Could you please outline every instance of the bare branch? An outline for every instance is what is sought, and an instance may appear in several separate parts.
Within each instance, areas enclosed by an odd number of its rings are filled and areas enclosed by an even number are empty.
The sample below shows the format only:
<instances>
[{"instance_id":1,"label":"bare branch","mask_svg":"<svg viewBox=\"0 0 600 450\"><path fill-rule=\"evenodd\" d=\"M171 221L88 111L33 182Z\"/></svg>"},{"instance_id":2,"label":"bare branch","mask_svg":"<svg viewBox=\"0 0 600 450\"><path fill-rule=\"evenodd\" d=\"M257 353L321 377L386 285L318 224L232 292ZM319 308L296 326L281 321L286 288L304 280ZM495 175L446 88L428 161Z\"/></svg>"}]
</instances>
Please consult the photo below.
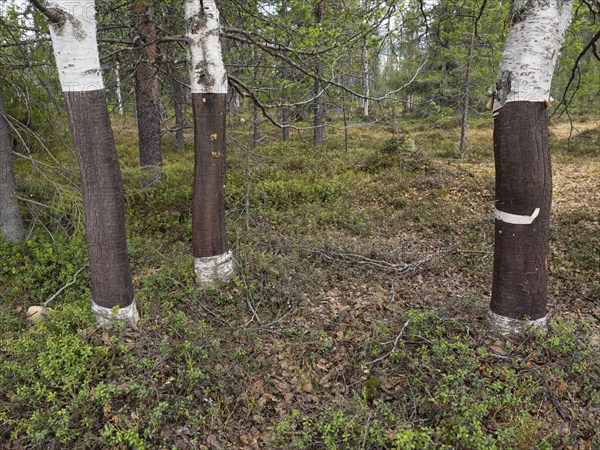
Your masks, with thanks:
<instances>
[{"instance_id":1,"label":"bare branch","mask_svg":"<svg viewBox=\"0 0 600 450\"><path fill-rule=\"evenodd\" d=\"M600 31L598 31L586 46L580 53L576 59L573 67L571 70L571 76L563 92L562 99L550 117L551 118L557 113L562 105L564 108L558 117L560 118L567 110L579 88L579 81L572 95L567 99L568 92L572 84L576 77L580 77L579 63L588 50L592 49L594 56L599 59L596 44L600 39Z\"/></svg>"},{"instance_id":2,"label":"bare branch","mask_svg":"<svg viewBox=\"0 0 600 450\"><path fill-rule=\"evenodd\" d=\"M44 15L45 15L49 22L60 25L65 22L66 18L64 12L58 9L54 8L48 8L39 0L30 0L34 7L40 11Z\"/></svg>"}]
</instances>

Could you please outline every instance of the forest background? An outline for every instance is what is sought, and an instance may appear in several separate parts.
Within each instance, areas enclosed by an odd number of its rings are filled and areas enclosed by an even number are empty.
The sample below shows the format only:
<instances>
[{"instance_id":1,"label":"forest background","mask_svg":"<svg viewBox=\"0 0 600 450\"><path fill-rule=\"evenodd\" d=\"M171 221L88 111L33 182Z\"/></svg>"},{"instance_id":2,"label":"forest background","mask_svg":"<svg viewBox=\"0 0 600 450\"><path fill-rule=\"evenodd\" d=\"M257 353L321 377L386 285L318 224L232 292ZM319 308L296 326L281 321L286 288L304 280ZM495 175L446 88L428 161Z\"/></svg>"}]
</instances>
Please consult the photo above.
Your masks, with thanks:
<instances>
[{"instance_id":1,"label":"forest background","mask_svg":"<svg viewBox=\"0 0 600 450\"><path fill-rule=\"evenodd\" d=\"M488 335L484 324L490 296L493 237L494 172L491 112L487 109L511 16L509 2L480 0L259 2L220 1L224 58L229 77L226 210L227 233L239 266L230 282L198 288L190 252L193 143L183 4L175 1L135 2L156 25L151 42L135 22L131 2L97 2L97 20L101 62L125 188L127 242L141 322L108 332L97 326L89 310L90 293L80 181L46 22L32 5L6 2L0 5L0 82L10 136L25 243L0 242L0 439L6 448L523 448L599 448L600 415L598 336L600 313L600 215L598 102L600 69L597 46L599 11L598 2L577 2L552 82L554 103L549 105L555 186L552 222L549 301L552 317L549 331L506 340ZM149 182L147 166L141 168L137 116L139 51L156 43L154 67L159 83L159 161L149 159L161 175ZM49 301L50 311L35 325L26 319L27 307Z\"/></svg>"}]
</instances>

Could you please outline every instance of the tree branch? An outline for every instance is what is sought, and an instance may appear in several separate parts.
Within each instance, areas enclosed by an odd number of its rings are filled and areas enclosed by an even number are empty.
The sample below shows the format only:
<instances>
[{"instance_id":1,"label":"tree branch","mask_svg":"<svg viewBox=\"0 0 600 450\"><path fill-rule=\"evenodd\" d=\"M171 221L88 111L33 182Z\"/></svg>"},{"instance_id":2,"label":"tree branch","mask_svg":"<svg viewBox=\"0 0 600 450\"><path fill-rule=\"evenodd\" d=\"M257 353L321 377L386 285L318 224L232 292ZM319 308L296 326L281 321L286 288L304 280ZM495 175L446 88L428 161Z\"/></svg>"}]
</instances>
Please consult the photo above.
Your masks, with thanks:
<instances>
[{"instance_id":1,"label":"tree branch","mask_svg":"<svg viewBox=\"0 0 600 450\"><path fill-rule=\"evenodd\" d=\"M44 15L45 15L49 22L59 25L65 23L66 19L64 12L56 8L48 8L39 0L30 0L34 7L40 11Z\"/></svg>"},{"instance_id":2,"label":"tree branch","mask_svg":"<svg viewBox=\"0 0 600 450\"><path fill-rule=\"evenodd\" d=\"M567 99L567 95L572 83L576 79L576 74L580 74L579 68L579 64L584 55L591 49L595 57L599 59L596 44L600 39L600 31L598 31L586 46L580 53L576 59L572 69L570 78L563 92L562 99L550 117L551 119L558 111L562 104L564 108L558 117L560 118L567 110L570 104L578 90L579 84L577 85L575 90L569 99Z\"/></svg>"}]
</instances>

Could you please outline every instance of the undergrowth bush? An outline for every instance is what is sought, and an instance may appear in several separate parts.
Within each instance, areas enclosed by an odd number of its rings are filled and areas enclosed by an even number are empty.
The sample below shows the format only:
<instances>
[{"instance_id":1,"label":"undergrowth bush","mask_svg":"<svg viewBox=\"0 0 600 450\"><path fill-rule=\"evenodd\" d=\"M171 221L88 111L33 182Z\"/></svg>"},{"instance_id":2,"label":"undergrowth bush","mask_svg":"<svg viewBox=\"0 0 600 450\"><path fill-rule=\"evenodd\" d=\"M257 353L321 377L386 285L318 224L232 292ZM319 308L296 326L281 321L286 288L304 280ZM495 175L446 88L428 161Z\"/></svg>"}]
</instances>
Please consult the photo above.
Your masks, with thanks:
<instances>
[{"instance_id":1,"label":"undergrowth bush","mask_svg":"<svg viewBox=\"0 0 600 450\"><path fill-rule=\"evenodd\" d=\"M499 354L497 345L485 338L485 331L475 332L479 327L458 320L440 318L435 311L429 311L407 313L407 326L394 351L382 360L380 367L371 369L371 377L355 392L352 400L342 404L327 406L316 420L295 410L281 420L272 431L276 444L294 448L353 449L357 448L422 449L553 449L564 443L551 431L552 423L536 413L541 408L554 411L557 393L547 387L568 380L564 390L578 393L576 398L561 393L560 402L567 402L575 411L591 401L597 402L600 367L596 352L587 345L588 333L586 326L559 318L551 323L549 335L534 333L516 341ZM572 436L572 442L589 441L594 449L600 442L594 430L600 423L598 417L577 418L577 412L571 420L581 420L579 430L587 430L585 435ZM398 382L394 390L389 388Z\"/></svg>"}]
</instances>

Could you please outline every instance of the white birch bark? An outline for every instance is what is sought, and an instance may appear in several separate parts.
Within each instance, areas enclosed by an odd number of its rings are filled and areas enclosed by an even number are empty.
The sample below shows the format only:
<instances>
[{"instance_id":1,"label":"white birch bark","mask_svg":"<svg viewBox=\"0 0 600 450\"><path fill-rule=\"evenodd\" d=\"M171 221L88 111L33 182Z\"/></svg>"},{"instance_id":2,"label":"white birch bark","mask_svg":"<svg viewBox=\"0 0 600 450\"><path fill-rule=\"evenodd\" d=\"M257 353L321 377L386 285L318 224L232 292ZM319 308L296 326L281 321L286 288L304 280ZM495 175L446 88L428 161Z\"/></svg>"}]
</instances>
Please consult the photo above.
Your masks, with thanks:
<instances>
[{"instance_id":1,"label":"white birch bark","mask_svg":"<svg viewBox=\"0 0 600 450\"><path fill-rule=\"evenodd\" d=\"M49 22L49 27L62 90L66 92L80 92L104 89L100 66L96 35L95 9L94 0L52 0L47 3L48 8L56 9L62 14L65 20L58 24Z\"/></svg>"},{"instance_id":2,"label":"white birch bark","mask_svg":"<svg viewBox=\"0 0 600 450\"><path fill-rule=\"evenodd\" d=\"M189 53L191 88L191 93L227 93L227 77L221 51L220 35L219 12L215 0L185 0L186 34L189 41Z\"/></svg>"},{"instance_id":3,"label":"white birch bark","mask_svg":"<svg viewBox=\"0 0 600 450\"><path fill-rule=\"evenodd\" d=\"M522 101L535 102L543 102L549 99L553 73L565 32L571 20L574 0L514 0L510 21L512 25L509 31L499 69L496 87L495 99L493 108L495 113L508 102Z\"/></svg>"},{"instance_id":4,"label":"white birch bark","mask_svg":"<svg viewBox=\"0 0 600 450\"><path fill-rule=\"evenodd\" d=\"M528 329L537 328L544 330L547 328L547 315L537 320L527 320L510 318L495 313L489 310L487 319L489 331L500 336L517 336Z\"/></svg>"},{"instance_id":5,"label":"white birch bark","mask_svg":"<svg viewBox=\"0 0 600 450\"><path fill-rule=\"evenodd\" d=\"M363 87L365 99L364 97L363 101L363 117L369 117L369 102L370 90L369 69L366 46L363 49L362 59L363 71Z\"/></svg>"},{"instance_id":6,"label":"white birch bark","mask_svg":"<svg viewBox=\"0 0 600 450\"><path fill-rule=\"evenodd\" d=\"M118 62L117 62L115 67L114 69L116 80L115 92L116 96L117 104L120 116L124 115L124 110L121 89L120 70L120 66Z\"/></svg>"},{"instance_id":7,"label":"white birch bark","mask_svg":"<svg viewBox=\"0 0 600 450\"><path fill-rule=\"evenodd\" d=\"M200 284L207 285L213 284L216 279L227 280L232 276L235 268L235 263L232 251L230 250L223 254L211 257L200 257L194 258L194 265L195 273Z\"/></svg>"},{"instance_id":8,"label":"white birch bark","mask_svg":"<svg viewBox=\"0 0 600 450\"><path fill-rule=\"evenodd\" d=\"M139 315L136 304L135 298L129 306L122 308L116 308L115 312L113 309L104 307L92 302L92 312L99 325L107 326L116 321L122 321L132 323L137 323L139 320Z\"/></svg>"}]
</instances>

